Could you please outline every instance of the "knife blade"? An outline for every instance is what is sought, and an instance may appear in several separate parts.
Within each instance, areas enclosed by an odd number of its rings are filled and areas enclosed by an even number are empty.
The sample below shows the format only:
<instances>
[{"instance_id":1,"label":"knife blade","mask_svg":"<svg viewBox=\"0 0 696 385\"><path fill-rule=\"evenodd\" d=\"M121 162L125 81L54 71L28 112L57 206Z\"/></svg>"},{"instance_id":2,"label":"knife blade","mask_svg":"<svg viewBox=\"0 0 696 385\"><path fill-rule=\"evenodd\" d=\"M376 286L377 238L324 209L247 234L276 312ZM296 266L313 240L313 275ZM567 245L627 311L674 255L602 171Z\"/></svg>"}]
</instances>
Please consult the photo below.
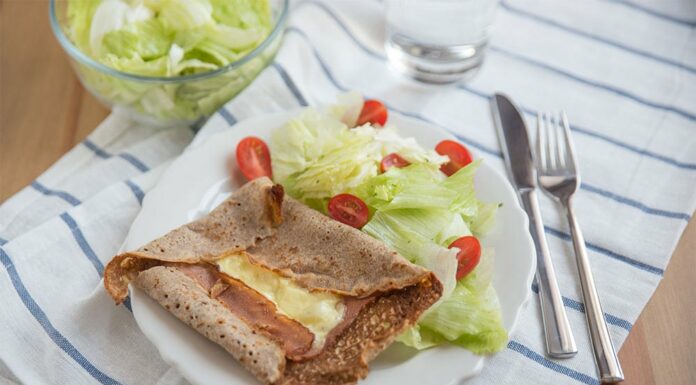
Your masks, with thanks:
<instances>
[{"instance_id":1,"label":"knife blade","mask_svg":"<svg viewBox=\"0 0 696 385\"><path fill-rule=\"evenodd\" d=\"M527 214L529 219L529 230L535 244L537 263L536 279L539 289L540 304L543 324L545 334L547 354L552 357L561 358L568 358L574 356L577 352L577 348L567 316L553 266L544 232L544 228L535 191L536 187L536 172L526 125L519 111L512 101L505 95L497 93L491 98L491 106L494 124L496 128L507 168L524 210Z\"/></svg>"},{"instance_id":2,"label":"knife blade","mask_svg":"<svg viewBox=\"0 0 696 385\"><path fill-rule=\"evenodd\" d=\"M499 132L499 138L501 141L505 162L511 177L517 189L534 189L536 186L536 173L534 167L532 155L532 151L525 123L517 109L509 98L501 94L495 94L493 98L492 106L495 124Z\"/></svg>"}]
</instances>

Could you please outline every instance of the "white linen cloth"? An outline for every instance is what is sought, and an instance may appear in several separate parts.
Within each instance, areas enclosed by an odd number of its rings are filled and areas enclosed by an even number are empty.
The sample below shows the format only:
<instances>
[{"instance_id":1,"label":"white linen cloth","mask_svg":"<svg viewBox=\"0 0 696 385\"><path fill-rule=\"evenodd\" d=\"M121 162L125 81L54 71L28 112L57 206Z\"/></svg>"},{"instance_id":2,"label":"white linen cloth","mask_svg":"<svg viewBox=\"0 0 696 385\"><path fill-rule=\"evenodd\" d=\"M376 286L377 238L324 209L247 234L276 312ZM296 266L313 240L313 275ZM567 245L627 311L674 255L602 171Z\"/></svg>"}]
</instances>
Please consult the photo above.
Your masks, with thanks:
<instances>
[{"instance_id":1,"label":"white linen cloth","mask_svg":"<svg viewBox=\"0 0 696 385\"><path fill-rule=\"evenodd\" d=\"M247 89L212 118L228 124L263 113L296 107L300 104L318 105L333 101L336 94L350 88L384 101L390 108L444 127L458 136L471 150L494 166L503 169L498 142L492 126L487 98L496 90L510 94L527 114L531 128L536 111L566 109L571 121L583 179L576 204L613 341L618 349L660 280L675 246L696 205L696 10L693 2L682 0L663 2L612 0L561 1L504 0L499 8L495 30L484 67L471 83L453 87L431 87L404 80L388 68L383 50L383 5L376 1L294 2L286 38L275 62ZM128 307L114 305L100 284L103 267L119 248L143 198L170 161L185 149L195 135L189 128L156 129L135 123L114 112L96 130L29 186L0 205L0 382L35 384L183 384L187 381L162 360L137 326ZM491 358L481 374L467 384L521 384L598 383L586 328L579 285L566 225L554 203L542 196L542 210L562 292L580 352L575 359L557 361L545 358L537 296L532 297L506 350ZM205 127L195 137L198 142L213 132Z\"/></svg>"}]
</instances>

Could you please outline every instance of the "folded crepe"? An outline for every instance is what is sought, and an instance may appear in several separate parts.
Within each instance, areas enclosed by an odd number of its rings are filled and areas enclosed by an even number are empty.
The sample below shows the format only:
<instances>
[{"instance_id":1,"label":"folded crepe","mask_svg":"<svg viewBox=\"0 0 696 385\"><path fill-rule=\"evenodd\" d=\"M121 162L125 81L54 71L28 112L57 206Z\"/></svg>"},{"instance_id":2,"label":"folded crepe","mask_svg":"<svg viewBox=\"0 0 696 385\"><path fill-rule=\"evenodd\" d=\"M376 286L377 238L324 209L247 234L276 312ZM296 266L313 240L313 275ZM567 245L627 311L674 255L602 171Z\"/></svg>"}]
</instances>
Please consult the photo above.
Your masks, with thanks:
<instances>
[{"instance_id":1,"label":"folded crepe","mask_svg":"<svg viewBox=\"0 0 696 385\"><path fill-rule=\"evenodd\" d=\"M418 320L419 316L440 298L443 287L433 273L410 263L380 242L353 228L333 220L284 195L282 187L263 177L246 184L204 218L182 226L134 251L115 256L105 269L104 282L106 289L118 304L128 296L128 285L131 281L182 321L225 349L261 381L267 384L352 384L367 375L369 361L393 342L395 337Z\"/></svg>"}]
</instances>

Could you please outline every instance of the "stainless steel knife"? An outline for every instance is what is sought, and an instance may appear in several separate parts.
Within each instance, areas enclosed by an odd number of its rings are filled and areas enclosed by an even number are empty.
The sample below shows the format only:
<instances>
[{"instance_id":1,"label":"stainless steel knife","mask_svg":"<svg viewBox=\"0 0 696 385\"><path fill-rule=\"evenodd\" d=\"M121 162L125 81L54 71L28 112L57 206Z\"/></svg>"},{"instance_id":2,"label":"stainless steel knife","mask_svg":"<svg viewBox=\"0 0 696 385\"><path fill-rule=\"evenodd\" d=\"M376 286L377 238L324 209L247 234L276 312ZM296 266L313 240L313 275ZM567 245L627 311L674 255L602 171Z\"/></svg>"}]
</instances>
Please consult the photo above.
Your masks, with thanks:
<instances>
[{"instance_id":1,"label":"stainless steel knife","mask_svg":"<svg viewBox=\"0 0 696 385\"><path fill-rule=\"evenodd\" d=\"M541 311L546 340L547 355L557 358L566 358L574 356L577 352L576 344L572 333L558 286L547 243L536 194L536 172L532 156L532 151L525 123L519 111L508 97L502 94L495 94L491 99L491 105L494 123L496 127L509 174L523 207L529 218L529 229L535 244L537 259L536 281L538 285Z\"/></svg>"}]
</instances>

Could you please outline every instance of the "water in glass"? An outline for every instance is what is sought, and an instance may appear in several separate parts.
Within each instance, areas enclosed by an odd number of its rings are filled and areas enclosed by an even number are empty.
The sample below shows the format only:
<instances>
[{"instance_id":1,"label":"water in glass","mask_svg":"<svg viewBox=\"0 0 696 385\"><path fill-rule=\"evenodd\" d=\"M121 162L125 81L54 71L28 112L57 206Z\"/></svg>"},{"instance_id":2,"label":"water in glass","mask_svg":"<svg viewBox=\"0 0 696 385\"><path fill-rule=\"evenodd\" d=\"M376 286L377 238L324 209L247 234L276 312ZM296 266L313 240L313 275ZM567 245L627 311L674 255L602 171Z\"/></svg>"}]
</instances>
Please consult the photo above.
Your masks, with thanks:
<instances>
[{"instance_id":1,"label":"water in glass","mask_svg":"<svg viewBox=\"0 0 696 385\"><path fill-rule=\"evenodd\" d=\"M419 80L431 83L449 83L471 78L482 64L484 53L498 0L385 0L387 28L385 47L390 63L399 71Z\"/></svg>"}]
</instances>

